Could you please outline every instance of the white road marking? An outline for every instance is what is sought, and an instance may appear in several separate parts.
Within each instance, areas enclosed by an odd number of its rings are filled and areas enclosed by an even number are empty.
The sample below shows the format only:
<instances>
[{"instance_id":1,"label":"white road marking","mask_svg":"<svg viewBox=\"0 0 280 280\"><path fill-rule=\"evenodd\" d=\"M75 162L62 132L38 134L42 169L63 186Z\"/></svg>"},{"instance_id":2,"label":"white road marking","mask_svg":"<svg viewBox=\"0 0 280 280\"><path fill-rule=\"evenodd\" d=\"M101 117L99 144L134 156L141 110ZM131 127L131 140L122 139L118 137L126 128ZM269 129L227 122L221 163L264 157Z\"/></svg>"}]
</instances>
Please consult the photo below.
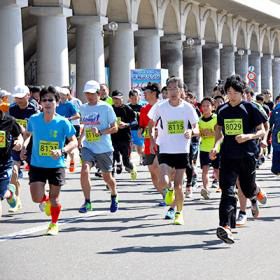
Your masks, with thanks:
<instances>
[{"instance_id":1,"label":"white road marking","mask_svg":"<svg viewBox=\"0 0 280 280\"><path fill-rule=\"evenodd\" d=\"M23 230L13 233L6 235L0 236L0 242L4 242L9 240L16 239L22 237L28 236L41 231L46 231L48 227L49 223L48 223L35 227ZM106 213L108 212L104 211L92 211L94 212L89 212L85 214L83 214L76 216L59 220L59 227L60 227L66 224L74 222L78 220L92 217Z\"/></svg>"}]
</instances>

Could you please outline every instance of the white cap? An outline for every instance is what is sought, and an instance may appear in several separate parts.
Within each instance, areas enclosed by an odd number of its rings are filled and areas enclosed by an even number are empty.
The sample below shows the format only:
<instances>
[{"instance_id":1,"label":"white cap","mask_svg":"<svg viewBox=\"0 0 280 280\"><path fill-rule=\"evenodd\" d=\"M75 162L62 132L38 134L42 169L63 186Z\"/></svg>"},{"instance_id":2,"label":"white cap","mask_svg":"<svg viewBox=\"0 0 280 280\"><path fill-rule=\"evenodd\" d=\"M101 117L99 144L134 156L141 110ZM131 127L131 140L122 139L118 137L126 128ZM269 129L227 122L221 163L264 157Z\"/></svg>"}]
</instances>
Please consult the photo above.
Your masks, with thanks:
<instances>
[{"instance_id":1,"label":"white cap","mask_svg":"<svg viewBox=\"0 0 280 280\"><path fill-rule=\"evenodd\" d=\"M83 92L85 93L87 92L91 93L95 93L100 90L100 85L97 81L91 80L85 83Z\"/></svg>"},{"instance_id":2,"label":"white cap","mask_svg":"<svg viewBox=\"0 0 280 280\"><path fill-rule=\"evenodd\" d=\"M7 96L10 96L12 94L7 91L3 89L0 89L0 98Z\"/></svg>"},{"instance_id":3,"label":"white cap","mask_svg":"<svg viewBox=\"0 0 280 280\"><path fill-rule=\"evenodd\" d=\"M60 88L59 93L66 95L70 94L70 92L68 88Z\"/></svg>"},{"instance_id":4,"label":"white cap","mask_svg":"<svg viewBox=\"0 0 280 280\"><path fill-rule=\"evenodd\" d=\"M27 86L23 85L17 85L19 86L15 86L12 94L12 97L22 98L26 96L26 95L30 93L29 88Z\"/></svg>"}]
</instances>

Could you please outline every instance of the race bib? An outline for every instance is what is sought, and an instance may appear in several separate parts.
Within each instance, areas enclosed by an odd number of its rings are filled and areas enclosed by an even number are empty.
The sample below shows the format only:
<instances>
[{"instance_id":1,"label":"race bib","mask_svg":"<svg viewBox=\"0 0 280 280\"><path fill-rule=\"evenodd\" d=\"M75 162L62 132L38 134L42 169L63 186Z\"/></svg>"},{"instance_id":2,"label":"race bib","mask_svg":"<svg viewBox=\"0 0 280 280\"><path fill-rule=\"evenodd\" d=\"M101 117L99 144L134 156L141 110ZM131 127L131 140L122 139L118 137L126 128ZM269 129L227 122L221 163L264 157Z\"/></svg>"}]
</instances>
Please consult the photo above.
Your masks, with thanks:
<instances>
[{"instance_id":1,"label":"race bib","mask_svg":"<svg viewBox=\"0 0 280 280\"><path fill-rule=\"evenodd\" d=\"M42 139L39 143L39 155L42 156L52 156L50 152L53 150L55 150L59 149L59 144L58 142L42 141Z\"/></svg>"},{"instance_id":2,"label":"race bib","mask_svg":"<svg viewBox=\"0 0 280 280\"><path fill-rule=\"evenodd\" d=\"M86 131L86 141L89 142L99 142L100 140L100 135L93 134L91 128L87 128Z\"/></svg>"},{"instance_id":3,"label":"race bib","mask_svg":"<svg viewBox=\"0 0 280 280\"><path fill-rule=\"evenodd\" d=\"M0 148L5 148L6 146L6 132L4 131L0 131Z\"/></svg>"},{"instance_id":4,"label":"race bib","mask_svg":"<svg viewBox=\"0 0 280 280\"><path fill-rule=\"evenodd\" d=\"M243 124L242 119L225 119L224 122L225 130L225 134L228 135L238 135L243 134Z\"/></svg>"},{"instance_id":5,"label":"race bib","mask_svg":"<svg viewBox=\"0 0 280 280\"><path fill-rule=\"evenodd\" d=\"M121 121L121 117L117 117L117 125L119 125Z\"/></svg>"},{"instance_id":6,"label":"race bib","mask_svg":"<svg viewBox=\"0 0 280 280\"><path fill-rule=\"evenodd\" d=\"M280 130L277 134L277 143L280 143Z\"/></svg>"},{"instance_id":7,"label":"race bib","mask_svg":"<svg viewBox=\"0 0 280 280\"><path fill-rule=\"evenodd\" d=\"M174 121L168 121L168 134L184 134L185 130L184 127L184 121L182 120L178 120Z\"/></svg>"},{"instance_id":8,"label":"race bib","mask_svg":"<svg viewBox=\"0 0 280 280\"><path fill-rule=\"evenodd\" d=\"M23 119L16 119L16 122L20 125L24 127L26 130L27 126L27 120Z\"/></svg>"},{"instance_id":9,"label":"race bib","mask_svg":"<svg viewBox=\"0 0 280 280\"><path fill-rule=\"evenodd\" d=\"M149 139L150 137L150 135L148 127L146 127L144 131L144 138Z\"/></svg>"}]
</instances>

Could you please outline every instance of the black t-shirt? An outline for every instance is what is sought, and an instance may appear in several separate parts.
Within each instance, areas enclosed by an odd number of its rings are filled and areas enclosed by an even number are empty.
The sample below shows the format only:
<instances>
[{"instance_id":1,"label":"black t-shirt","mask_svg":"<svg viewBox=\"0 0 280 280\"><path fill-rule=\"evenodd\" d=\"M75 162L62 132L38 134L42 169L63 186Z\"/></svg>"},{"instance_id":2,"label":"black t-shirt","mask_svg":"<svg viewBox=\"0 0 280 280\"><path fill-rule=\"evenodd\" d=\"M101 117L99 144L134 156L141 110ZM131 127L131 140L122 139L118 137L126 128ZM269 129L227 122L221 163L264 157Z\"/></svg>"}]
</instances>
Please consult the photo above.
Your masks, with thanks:
<instances>
[{"instance_id":1,"label":"black t-shirt","mask_svg":"<svg viewBox=\"0 0 280 280\"><path fill-rule=\"evenodd\" d=\"M19 119L24 120L28 119L34 114L38 112L38 110L34 105L33 103L29 102L26 108L25 109L21 109L18 104L12 104L9 109L9 114L15 118L15 119Z\"/></svg>"},{"instance_id":2,"label":"black t-shirt","mask_svg":"<svg viewBox=\"0 0 280 280\"><path fill-rule=\"evenodd\" d=\"M120 120L125 123L131 123L136 120L136 115L134 111L128 106L127 105L123 105L120 107L115 107L113 104L113 108L118 120ZM131 139L130 128L131 127L127 127L122 129L119 128L117 133L112 134L111 137L113 142L125 141L129 141Z\"/></svg>"},{"instance_id":3,"label":"black t-shirt","mask_svg":"<svg viewBox=\"0 0 280 280\"><path fill-rule=\"evenodd\" d=\"M268 117L269 115L270 117L270 111L271 111L269 106L268 106L265 104L263 104L263 108L265 111Z\"/></svg>"},{"instance_id":4,"label":"black t-shirt","mask_svg":"<svg viewBox=\"0 0 280 280\"><path fill-rule=\"evenodd\" d=\"M240 144L235 140L236 135L242 134L246 134L255 133L257 126L264 122L265 122L264 117L257 107L253 104L245 101L243 101L238 105L233 107L228 103L221 105L217 110L217 124L222 127L222 131L224 136L224 139L222 143L220 153L222 157L227 158L243 158L248 156L252 156L256 155L258 150L257 147L256 140L249 140L244 143Z\"/></svg>"},{"instance_id":5,"label":"black t-shirt","mask_svg":"<svg viewBox=\"0 0 280 280\"><path fill-rule=\"evenodd\" d=\"M14 118L10 116L5 116L1 119L0 117L0 150L1 160L0 162L3 163L8 160L11 156L11 153L13 145L13 138L17 138L21 133L21 129Z\"/></svg>"},{"instance_id":6,"label":"black t-shirt","mask_svg":"<svg viewBox=\"0 0 280 280\"><path fill-rule=\"evenodd\" d=\"M136 104L134 105L130 103L130 104L127 105L132 108L132 109L135 113L137 117L137 124L131 126L130 129L133 130L138 130L139 128L139 121L140 111L143 106L139 104Z\"/></svg>"},{"instance_id":7,"label":"black t-shirt","mask_svg":"<svg viewBox=\"0 0 280 280\"><path fill-rule=\"evenodd\" d=\"M267 102L264 102L264 104L268 106L271 112L273 109L274 105L275 104L271 101Z\"/></svg>"}]
</instances>

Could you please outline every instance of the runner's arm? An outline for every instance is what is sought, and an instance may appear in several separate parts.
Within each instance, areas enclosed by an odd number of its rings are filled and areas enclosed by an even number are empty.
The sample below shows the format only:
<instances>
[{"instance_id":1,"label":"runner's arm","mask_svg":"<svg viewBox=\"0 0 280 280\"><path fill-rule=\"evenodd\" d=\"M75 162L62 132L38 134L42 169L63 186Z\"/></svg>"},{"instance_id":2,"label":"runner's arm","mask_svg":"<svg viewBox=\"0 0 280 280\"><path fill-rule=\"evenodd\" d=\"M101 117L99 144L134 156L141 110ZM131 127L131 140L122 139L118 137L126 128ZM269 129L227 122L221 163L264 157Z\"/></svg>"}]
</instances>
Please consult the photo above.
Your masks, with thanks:
<instances>
[{"instance_id":1,"label":"runner's arm","mask_svg":"<svg viewBox=\"0 0 280 280\"><path fill-rule=\"evenodd\" d=\"M77 111L77 113L69 118L67 119L70 121L77 120L75 119L80 119L80 115Z\"/></svg>"},{"instance_id":2,"label":"runner's arm","mask_svg":"<svg viewBox=\"0 0 280 280\"><path fill-rule=\"evenodd\" d=\"M112 123L111 123L109 128L103 130L99 130L99 134L101 135L108 134L113 134L117 132L118 131L118 127L116 122Z\"/></svg>"},{"instance_id":3,"label":"runner's arm","mask_svg":"<svg viewBox=\"0 0 280 280\"><path fill-rule=\"evenodd\" d=\"M32 134L32 133L26 130L25 133L25 137L26 137L23 144L20 154L20 158L23 160L24 160L28 157L26 155L27 151L26 149L30 141Z\"/></svg>"},{"instance_id":4,"label":"runner's arm","mask_svg":"<svg viewBox=\"0 0 280 280\"><path fill-rule=\"evenodd\" d=\"M245 134L237 135L235 138L238 143L243 143L250 140L257 139L264 137L266 132L265 131L263 123L262 123L256 127L256 132L254 133L249 134Z\"/></svg>"}]
</instances>

